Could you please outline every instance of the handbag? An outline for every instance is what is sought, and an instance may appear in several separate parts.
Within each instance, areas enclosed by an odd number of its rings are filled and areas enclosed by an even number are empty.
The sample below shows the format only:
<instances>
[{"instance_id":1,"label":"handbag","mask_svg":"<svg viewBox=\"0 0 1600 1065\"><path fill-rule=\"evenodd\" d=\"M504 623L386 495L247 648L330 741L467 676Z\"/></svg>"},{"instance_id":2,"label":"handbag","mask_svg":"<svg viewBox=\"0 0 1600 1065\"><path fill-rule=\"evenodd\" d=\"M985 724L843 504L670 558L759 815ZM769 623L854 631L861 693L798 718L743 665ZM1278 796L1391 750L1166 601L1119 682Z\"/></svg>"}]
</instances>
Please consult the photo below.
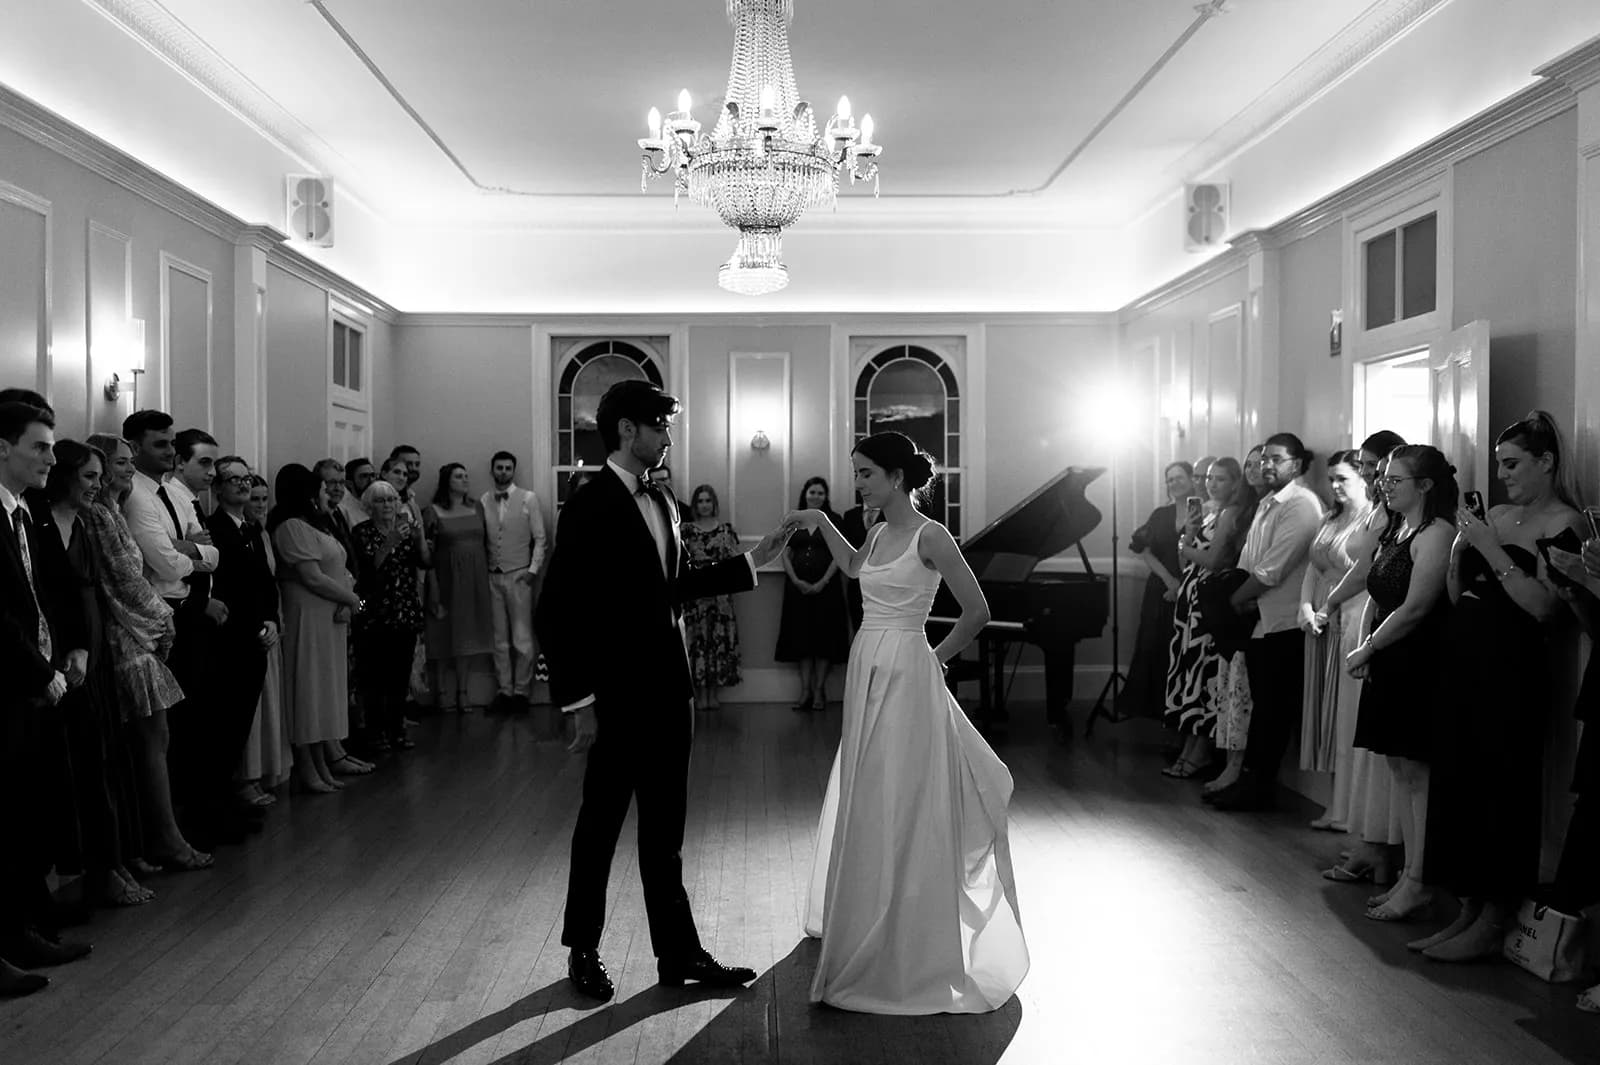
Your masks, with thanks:
<instances>
[{"instance_id":1,"label":"handbag","mask_svg":"<svg viewBox=\"0 0 1600 1065\"><path fill-rule=\"evenodd\" d=\"M1504 938L1503 954L1511 962L1550 983L1575 982L1584 979L1588 970L1586 919L1581 915L1571 915L1530 899L1523 902Z\"/></svg>"}]
</instances>

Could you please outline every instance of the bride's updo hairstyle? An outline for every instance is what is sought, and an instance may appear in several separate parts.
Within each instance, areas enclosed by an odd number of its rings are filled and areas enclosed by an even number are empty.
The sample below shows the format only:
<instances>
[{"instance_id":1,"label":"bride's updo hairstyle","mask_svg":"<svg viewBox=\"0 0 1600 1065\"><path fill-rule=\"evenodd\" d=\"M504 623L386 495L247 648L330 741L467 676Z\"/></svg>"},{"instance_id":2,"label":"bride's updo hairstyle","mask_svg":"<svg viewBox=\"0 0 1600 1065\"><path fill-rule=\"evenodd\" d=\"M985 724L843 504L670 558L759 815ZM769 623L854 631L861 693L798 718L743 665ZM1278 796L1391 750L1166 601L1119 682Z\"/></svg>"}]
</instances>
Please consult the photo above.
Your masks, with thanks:
<instances>
[{"instance_id":1,"label":"bride's updo hairstyle","mask_svg":"<svg viewBox=\"0 0 1600 1065\"><path fill-rule=\"evenodd\" d=\"M926 500L928 487L936 476L932 457L920 449L910 437L900 432L889 431L871 435L860 441L853 450L882 468L890 476L897 472L901 474L901 488L911 495L912 501L920 507Z\"/></svg>"}]
</instances>

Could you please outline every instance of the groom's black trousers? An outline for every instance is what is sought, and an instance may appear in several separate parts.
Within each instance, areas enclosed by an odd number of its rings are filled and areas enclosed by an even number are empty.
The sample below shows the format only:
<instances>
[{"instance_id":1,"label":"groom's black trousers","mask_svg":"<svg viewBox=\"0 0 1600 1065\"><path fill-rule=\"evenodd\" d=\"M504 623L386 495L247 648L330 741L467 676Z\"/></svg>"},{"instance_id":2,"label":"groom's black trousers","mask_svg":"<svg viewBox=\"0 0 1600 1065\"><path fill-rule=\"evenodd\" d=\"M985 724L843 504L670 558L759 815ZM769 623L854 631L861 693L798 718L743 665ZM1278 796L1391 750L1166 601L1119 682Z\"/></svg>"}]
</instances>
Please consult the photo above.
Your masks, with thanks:
<instances>
[{"instance_id":1,"label":"groom's black trousers","mask_svg":"<svg viewBox=\"0 0 1600 1065\"><path fill-rule=\"evenodd\" d=\"M682 958L701 949L683 881L681 853L685 829L689 767L694 718L693 703L685 699L680 705L597 706L598 738L588 753L581 804L573 839L562 944L572 949L597 949L603 928L609 872L617 842L632 800L638 799L638 859L652 944L657 958Z\"/></svg>"}]
</instances>

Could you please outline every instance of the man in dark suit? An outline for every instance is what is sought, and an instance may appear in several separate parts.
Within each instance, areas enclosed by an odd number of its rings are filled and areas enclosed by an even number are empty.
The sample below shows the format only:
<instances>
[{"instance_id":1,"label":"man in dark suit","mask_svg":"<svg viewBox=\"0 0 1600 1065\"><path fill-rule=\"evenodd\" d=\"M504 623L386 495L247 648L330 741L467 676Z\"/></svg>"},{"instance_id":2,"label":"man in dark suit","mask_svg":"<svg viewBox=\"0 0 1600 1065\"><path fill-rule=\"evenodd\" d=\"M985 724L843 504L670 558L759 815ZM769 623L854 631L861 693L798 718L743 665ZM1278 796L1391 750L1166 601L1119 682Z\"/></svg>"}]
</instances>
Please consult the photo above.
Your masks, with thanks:
<instances>
[{"instance_id":1,"label":"man in dark suit","mask_svg":"<svg viewBox=\"0 0 1600 1065\"><path fill-rule=\"evenodd\" d=\"M854 548L859 550L865 542L868 530L881 519L881 511L876 508L868 508L857 504L841 516L840 531ZM859 579L851 579L846 582L847 599L852 623L852 631L858 631L861 626L864 609Z\"/></svg>"},{"instance_id":2,"label":"man in dark suit","mask_svg":"<svg viewBox=\"0 0 1600 1065\"><path fill-rule=\"evenodd\" d=\"M240 809L233 795L232 774L250 734L265 677L268 651L278 640L279 610L277 583L264 555L258 528L244 515L252 487L251 470L242 458L230 455L217 459L212 490L218 504L205 523L220 557L210 593L226 605L226 619L213 636L216 664L222 668L212 672L211 708L214 723L208 745L216 755L204 787L222 828L239 827Z\"/></svg>"},{"instance_id":3,"label":"man in dark suit","mask_svg":"<svg viewBox=\"0 0 1600 1065\"><path fill-rule=\"evenodd\" d=\"M753 589L756 569L781 551L789 530L774 530L749 554L697 569L684 565L676 501L648 476L665 458L679 401L646 381L630 380L613 385L598 404L597 424L609 454L606 466L572 495L561 512L553 555L536 613L536 629L549 665L552 701L576 721L572 752L588 752L582 799L574 835L562 943L570 949L569 974L579 992L605 1001L615 992L598 952L611 859L630 803L637 794L639 866L660 983L680 987L687 979L717 986L738 986L756 978L752 969L724 967L702 948L682 881L681 849L684 835L693 722L693 692L681 622L681 605L693 599Z\"/></svg>"},{"instance_id":4,"label":"man in dark suit","mask_svg":"<svg viewBox=\"0 0 1600 1065\"><path fill-rule=\"evenodd\" d=\"M88 945L53 941L40 934L35 924L47 920L51 905L45 878L51 863L50 819L39 815L38 805L56 784L43 769L57 762L46 755L50 744L60 742L60 729L53 710L71 683L82 683L83 618L73 610L70 596L53 596L44 579L40 535L23 500L24 491L42 488L54 463L54 420L48 409L25 403L0 403L0 604L0 724L0 996L28 994L47 985L46 978L19 970L68 962L89 952Z\"/></svg>"}]
</instances>

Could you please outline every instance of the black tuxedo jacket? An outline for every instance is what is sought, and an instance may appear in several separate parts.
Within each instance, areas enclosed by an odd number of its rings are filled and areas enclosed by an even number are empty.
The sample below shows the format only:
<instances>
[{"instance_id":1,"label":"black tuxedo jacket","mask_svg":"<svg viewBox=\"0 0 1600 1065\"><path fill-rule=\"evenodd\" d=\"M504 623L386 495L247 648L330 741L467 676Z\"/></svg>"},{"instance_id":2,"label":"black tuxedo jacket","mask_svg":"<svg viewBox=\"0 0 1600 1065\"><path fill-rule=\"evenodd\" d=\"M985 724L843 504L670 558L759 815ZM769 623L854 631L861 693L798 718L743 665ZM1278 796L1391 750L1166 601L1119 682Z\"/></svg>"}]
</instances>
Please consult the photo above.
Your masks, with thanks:
<instances>
[{"instance_id":1,"label":"black tuxedo jacket","mask_svg":"<svg viewBox=\"0 0 1600 1065\"><path fill-rule=\"evenodd\" d=\"M207 528L219 553L219 564L213 576L211 595L224 603L228 611L228 619L220 634L227 640L253 641L266 621L279 622L279 608L277 582L266 560L264 547L260 543L248 544L239 526L220 507L207 518Z\"/></svg>"},{"instance_id":2,"label":"black tuxedo jacket","mask_svg":"<svg viewBox=\"0 0 1600 1065\"><path fill-rule=\"evenodd\" d=\"M8 709L44 698L50 682L69 651L86 647L86 626L76 586L64 587L48 560L50 555L44 533L55 535L52 530L44 529L30 510L28 529L30 559L34 562L35 586L30 589L16 536L10 520L0 512L0 673L6 678L0 684L0 708ZM38 612L33 594L35 589L51 630L53 661L46 660L38 649ZM28 511L27 502L20 503Z\"/></svg>"},{"instance_id":3,"label":"black tuxedo jacket","mask_svg":"<svg viewBox=\"0 0 1600 1065\"><path fill-rule=\"evenodd\" d=\"M638 706L641 712L662 704L692 700L693 690L681 621L681 605L699 598L751 590L756 582L748 560L741 556L703 567L689 567L684 560L675 499L663 489L655 501L669 536L666 572L632 489L607 466L578 489L560 511L555 544L535 618L536 631L549 668L552 701L560 708L592 696L609 711Z\"/></svg>"}]
</instances>

